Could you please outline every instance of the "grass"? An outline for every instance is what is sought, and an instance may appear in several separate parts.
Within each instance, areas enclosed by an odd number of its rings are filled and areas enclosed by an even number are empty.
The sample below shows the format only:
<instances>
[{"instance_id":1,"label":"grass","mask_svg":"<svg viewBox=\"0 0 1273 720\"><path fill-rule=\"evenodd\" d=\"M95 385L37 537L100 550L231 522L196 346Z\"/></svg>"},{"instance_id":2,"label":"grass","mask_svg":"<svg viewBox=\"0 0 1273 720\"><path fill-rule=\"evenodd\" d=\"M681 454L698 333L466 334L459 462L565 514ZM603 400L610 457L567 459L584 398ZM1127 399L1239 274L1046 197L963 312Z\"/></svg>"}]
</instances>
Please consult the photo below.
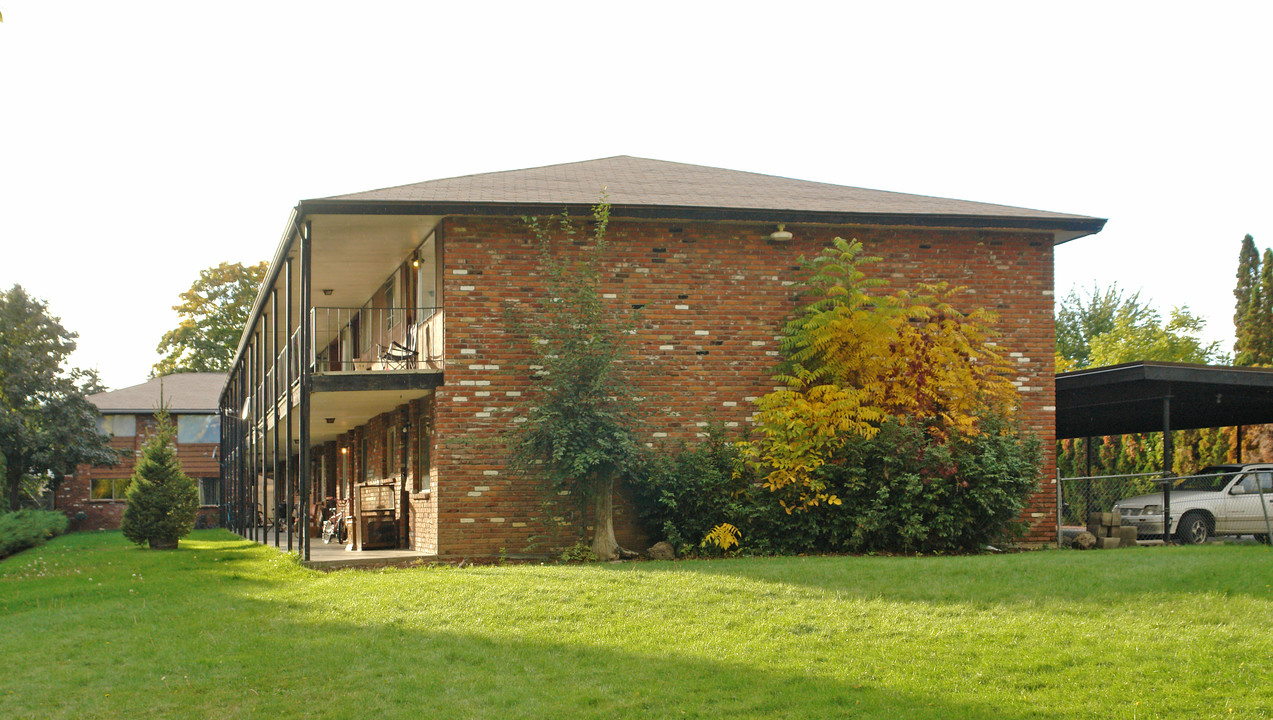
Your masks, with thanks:
<instances>
[{"instance_id":1,"label":"grass","mask_svg":"<svg viewBox=\"0 0 1273 720\"><path fill-rule=\"evenodd\" d=\"M1273 553L1261 546L1142 548L1110 552L1051 551L1013 555L942 558L794 558L585 566L505 566L318 573L222 531L196 531L176 552L153 552L130 547L118 533L74 534L0 562L0 717L145 717L474 718L495 717L1110 718L1273 718Z\"/></svg>"}]
</instances>

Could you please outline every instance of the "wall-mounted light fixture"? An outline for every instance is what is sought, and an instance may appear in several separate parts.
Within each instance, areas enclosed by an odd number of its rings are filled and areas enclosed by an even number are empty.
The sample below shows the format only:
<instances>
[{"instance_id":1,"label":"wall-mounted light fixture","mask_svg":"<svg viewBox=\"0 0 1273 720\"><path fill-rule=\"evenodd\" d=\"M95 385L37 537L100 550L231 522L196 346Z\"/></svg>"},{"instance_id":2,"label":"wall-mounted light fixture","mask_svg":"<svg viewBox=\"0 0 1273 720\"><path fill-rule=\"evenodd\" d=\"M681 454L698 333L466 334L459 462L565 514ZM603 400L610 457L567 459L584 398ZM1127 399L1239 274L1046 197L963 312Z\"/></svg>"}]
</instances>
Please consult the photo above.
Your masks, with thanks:
<instances>
[{"instance_id":1,"label":"wall-mounted light fixture","mask_svg":"<svg viewBox=\"0 0 1273 720\"><path fill-rule=\"evenodd\" d=\"M779 242L786 242L791 240L793 236L791 232L785 231L785 224L779 222L778 226L778 230L774 232L769 236L772 241Z\"/></svg>"},{"instance_id":2,"label":"wall-mounted light fixture","mask_svg":"<svg viewBox=\"0 0 1273 720\"><path fill-rule=\"evenodd\" d=\"M324 296L330 296L333 294L334 290L330 288L325 288L327 289L322 289L322 292Z\"/></svg>"},{"instance_id":3,"label":"wall-mounted light fixture","mask_svg":"<svg viewBox=\"0 0 1273 720\"><path fill-rule=\"evenodd\" d=\"M326 423L329 424L334 424L336 418L332 417L327 417L329 418L325 418Z\"/></svg>"},{"instance_id":4,"label":"wall-mounted light fixture","mask_svg":"<svg viewBox=\"0 0 1273 720\"><path fill-rule=\"evenodd\" d=\"M416 258L413 258L412 264L414 268L418 268L420 264L420 260L418 256L414 257Z\"/></svg>"},{"instance_id":5,"label":"wall-mounted light fixture","mask_svg":"<svg viewBox=\"0 0 1273 720\"><path fill-rule=\"evenodd\" d=\"M348 453L348 448L346 447L341 447L339 452L343 455L347 455Z\"/></svg>"}]
</instances>

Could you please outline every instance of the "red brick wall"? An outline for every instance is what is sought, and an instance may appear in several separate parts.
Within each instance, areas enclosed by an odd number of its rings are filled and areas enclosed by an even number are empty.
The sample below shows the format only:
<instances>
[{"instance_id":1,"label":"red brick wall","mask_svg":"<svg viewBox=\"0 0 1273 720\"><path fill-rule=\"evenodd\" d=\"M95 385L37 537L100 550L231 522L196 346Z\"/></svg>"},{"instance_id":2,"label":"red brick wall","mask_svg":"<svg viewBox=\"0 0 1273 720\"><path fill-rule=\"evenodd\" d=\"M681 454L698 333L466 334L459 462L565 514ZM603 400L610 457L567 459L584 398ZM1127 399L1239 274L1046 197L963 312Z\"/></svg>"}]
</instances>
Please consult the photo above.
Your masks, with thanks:
<instances>
[{"instance_id":1,"label":"red brick wall","mask_svg":"<svg viewBox=\"0 0 1273 720\"><path fill-rule=\"evenodd\" d=\"M1041 477L1043 486L1024 515L1035 524L1028 541L1055 542L1053 332L1052 309L1052 236L1041 234L854 227L788 226L795 239L782 245L768 240L772 225L618 221L610 225L611 257L606 264L607 288L616 303L642 305L638 342L648 399L646 435L652 444L696 438L710 422L741 432L748 426L752 400L774 388L769 372L777 358L777 330L794 305L790 282L799 255L814 256L836 236L863 240L869 254L884 258L873 271L896 287L941 280L970 288L968 303L998 311L1003 344L1019 364L1025 423L1040 436L1047 456ZM541 550L567 536L558 523L565 514L543 508L544 495L536 484L509 475L504 463L503 433L522 411L520 394L527 392L529 354L505 335L504 303L530 298L537 284L536 251L518 220L448 217L443 226L445 257L442 303L446 309L445 384L435 394L433 462L438 476L432 494L436 515L437 549L443 556ZM620 502L616 521L621 543L644 550L629 506Z\"/></svg>"},{"instance_id":2,"label":"red brick wall","mask_svg":"<svg viewBox=\"0 0 1273 720\"><path fill-rule=\"evenodd\" d=\"M54 493L54 507L64 512L72 521L73 530L119 529L125 503L121 500L91 500L92 479L131 478L143 446L154 430L156 422L153 416L140 414L137 418L137 431L135 437L115 437L110 440L111 447L121 452L121 462L113 467L79 466L75 474L64 479ZM177 456L184 472L192 478L212 478L221 477L218 457L219 445L215 443L178 443ZM216 525L219 510L214 507L200 508L201 524ZM88 517L83 523L75 523L75 515L83 511Z\"/></svg>"}]
</instances>

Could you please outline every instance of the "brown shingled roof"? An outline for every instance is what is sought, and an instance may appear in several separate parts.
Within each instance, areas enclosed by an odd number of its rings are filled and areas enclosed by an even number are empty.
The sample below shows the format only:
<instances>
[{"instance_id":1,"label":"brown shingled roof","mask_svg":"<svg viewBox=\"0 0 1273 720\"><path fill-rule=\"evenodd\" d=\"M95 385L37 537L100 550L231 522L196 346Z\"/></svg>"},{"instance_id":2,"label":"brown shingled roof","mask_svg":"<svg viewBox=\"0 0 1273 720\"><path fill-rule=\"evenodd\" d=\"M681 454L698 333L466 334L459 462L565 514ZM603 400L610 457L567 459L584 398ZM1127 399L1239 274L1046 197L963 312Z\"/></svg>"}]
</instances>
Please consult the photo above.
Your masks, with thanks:
<instances>
[{"instance_id":1,"label":"brown shingled roof","mask_svg":"<svg viewBox=\"0 0 1273 720\"><path fill-rule=\"evenodd\" d=\"M149 380L142 384L92 395L87 398L103 413L148 413L156 410L159 400L161 383L164 398L171 413L214 413L218 411L219 396L228 376L223 373L182 373Z\"/></svg>"},{"instance_id":2,"label":"brown shingled roof","mask_svg":"<svg viewBox=\"0 0 1273 720\"><path fill-rule=\"evenodd\" d=\"M936 218L985 218L1030 220L1024 226L1099 231L1104 219L983 203L857 188L733 170L624 156L603 159L442 179L304 202L308 209L321 212L323 208L377 203L459 205L493 205L586 206L596 203L604 187L613 208L678 208L726 211L750 211L795 212L805 219L812 214L931 217Z\"/></svg>"}]
</instances>

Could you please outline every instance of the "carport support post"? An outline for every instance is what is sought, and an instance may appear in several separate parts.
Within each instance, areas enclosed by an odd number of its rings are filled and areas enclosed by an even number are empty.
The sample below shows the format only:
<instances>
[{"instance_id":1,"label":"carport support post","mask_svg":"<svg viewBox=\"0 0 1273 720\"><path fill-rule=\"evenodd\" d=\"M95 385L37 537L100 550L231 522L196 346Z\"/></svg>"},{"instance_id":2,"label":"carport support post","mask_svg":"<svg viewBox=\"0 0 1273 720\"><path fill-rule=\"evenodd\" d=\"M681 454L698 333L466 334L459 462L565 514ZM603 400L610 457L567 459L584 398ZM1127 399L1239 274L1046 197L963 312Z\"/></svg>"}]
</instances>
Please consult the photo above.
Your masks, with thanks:
<instances>
[{"instance_id":1,"label":"carport support post","mask_svg":"<svg viewBox=\"0 0 1273 720\"><path fill-rule=\"evenodd\" d=\"M1163 499L1163 544L1170 544L1170 504L1171 478L1173 474L1173 458L1174 450L1171 429L1171 395L1163 397L1163 450L1162 471Z\"/></svg>"}]
</instances>

